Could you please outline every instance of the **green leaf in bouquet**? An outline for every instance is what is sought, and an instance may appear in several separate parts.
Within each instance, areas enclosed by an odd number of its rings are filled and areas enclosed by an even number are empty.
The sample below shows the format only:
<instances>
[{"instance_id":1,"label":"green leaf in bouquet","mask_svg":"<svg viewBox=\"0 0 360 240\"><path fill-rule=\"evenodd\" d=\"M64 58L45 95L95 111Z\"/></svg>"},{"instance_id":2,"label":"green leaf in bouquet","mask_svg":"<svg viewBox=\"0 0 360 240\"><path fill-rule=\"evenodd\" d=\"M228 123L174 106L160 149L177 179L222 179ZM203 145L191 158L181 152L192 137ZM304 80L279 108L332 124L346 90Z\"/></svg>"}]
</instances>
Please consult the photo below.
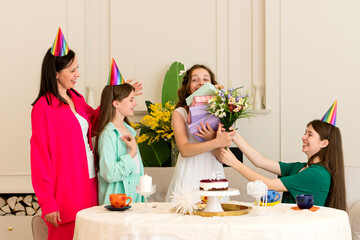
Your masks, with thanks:
<instances>
[{"instance_id":1,"label":"green leaf in bouquet","mask_svg":"<svg viewBox=\"0 0 360 240\"><path fill-rule=\"evenodd\" d=\"M183 77L179 76L180 70L184 70L184 66L182 63L178 62L174 62L170 67L166 73L163 84L162 93L162 105L164 106L166 102L171 101L169 102L176 103L178 99L177 92L177 91L180 86L182 82Z\"/></svg>"}]
</instances>

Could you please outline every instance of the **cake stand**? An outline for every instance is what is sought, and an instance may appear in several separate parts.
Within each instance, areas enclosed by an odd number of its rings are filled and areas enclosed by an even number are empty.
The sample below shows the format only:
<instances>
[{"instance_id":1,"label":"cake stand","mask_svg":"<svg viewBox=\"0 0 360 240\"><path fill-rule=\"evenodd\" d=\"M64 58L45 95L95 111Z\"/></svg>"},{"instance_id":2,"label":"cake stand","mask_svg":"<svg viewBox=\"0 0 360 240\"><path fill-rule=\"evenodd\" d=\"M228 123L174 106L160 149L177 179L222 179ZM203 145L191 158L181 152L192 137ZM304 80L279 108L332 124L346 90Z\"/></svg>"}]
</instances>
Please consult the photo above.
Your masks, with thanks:
<instances>
[{"instance_id":1,"label":"cake stand","mask_svg":"<svg viewBox=\"0 0 360 240\"><path fill-rule=\"evenodd\" d=\"M220 198L220 196L231 196L240 195L240 194L239 190L231 188L227 189L229 190L219 191L200 191L200 196L207 196L207 201L205 209L204 208L203 212L222 212L224 211L221 205Z\"/></svg>"}]
</instances>

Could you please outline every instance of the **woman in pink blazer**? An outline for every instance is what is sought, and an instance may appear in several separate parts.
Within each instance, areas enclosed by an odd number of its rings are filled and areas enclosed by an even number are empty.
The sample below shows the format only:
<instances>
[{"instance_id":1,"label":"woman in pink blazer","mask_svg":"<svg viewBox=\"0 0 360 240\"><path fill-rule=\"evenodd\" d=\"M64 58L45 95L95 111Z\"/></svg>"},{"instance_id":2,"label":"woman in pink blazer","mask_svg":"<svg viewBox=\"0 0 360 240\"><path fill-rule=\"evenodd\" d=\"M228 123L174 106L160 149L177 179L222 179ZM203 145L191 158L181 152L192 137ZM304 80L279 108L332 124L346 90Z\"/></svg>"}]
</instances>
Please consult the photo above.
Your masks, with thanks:
<instances>
[{"instance_id":1,"label":"woman in pink blazer","mask_svg":"<svg viewBox=\"0 0 360 240\"><path fill-rule=\"evenodd\" d=\"M40 89L38 96L34 102L31 115L32 133L30 142L31 148L31 166L32 184L42 211L42 215L48 226L48 239L73 239L76 213L83 209L98 205L97 181L92 142L91 141L98 118L100 108L94 109L86 103L83 96L74 89L77 80L80 76L78 69L79 66L75 52L69 49L60 28L52 48L47 51L42 64ZM137 81L134 84L136 95L140 95L141 85Z\"/></svg>"},{"instance_id":2,"label":"woman in pink blazer","mask_svg":"<svg viewBox=\"0 0 360 240\"><path fill-rule=\"evenodd\" d=\"M79 76L78 65L76 54L71 50L64 56L54 56L49 48L44 58L42 66L40 90L38 96L34 102L31 117L32 128L31 147L31 162L32 184L42 210L42 216L48 224L48 239L72 239L73 235L76 213L81 210L98 204L97 195L97 181L93 155L93 149L91 139L94 127L98 118L99 109L95 110L86 103L82 95L73 89Z\"/></svg>"}]
</instances>

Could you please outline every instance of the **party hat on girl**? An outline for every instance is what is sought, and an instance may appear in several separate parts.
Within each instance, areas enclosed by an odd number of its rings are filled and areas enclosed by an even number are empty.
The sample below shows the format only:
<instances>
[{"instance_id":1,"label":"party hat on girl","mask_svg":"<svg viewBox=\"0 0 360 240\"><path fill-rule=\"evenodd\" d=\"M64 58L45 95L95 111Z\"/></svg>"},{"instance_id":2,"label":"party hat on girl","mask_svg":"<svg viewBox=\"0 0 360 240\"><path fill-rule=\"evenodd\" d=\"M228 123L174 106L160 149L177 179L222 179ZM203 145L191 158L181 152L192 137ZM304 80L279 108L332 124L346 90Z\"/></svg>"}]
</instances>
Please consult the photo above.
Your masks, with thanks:
<instances>
[{"instance_id":1,"label":"party hat on girl","mask_svg":"<svg viewBox=\"0 0 360 240\"><path fill-rule=\"evenodd\" d=\"M68 54L69 49L63 34L60 27L59 27L55 40L51 49L51 54L55 56L64 56Z\"/></svg>"},{"instance_id":2,"label":"party hat on girl","mask_svg":"<svg viewBox=\"0 0 360 240\"><path fill-rule=\"evenodd\" d=\"M113 85L119 85L124 83L124 80L118 68L114 59L113 57L112 60L109 76L108 83L108 85L112 86Z\"/></svg>"},{"instance_id":3,"label":"party hat on girl","mask_svg":"<svg viewBox=\"0 0 360 240\"><path fill-rule=\"evenodd\" d=\"M322 118L321 121L327 122L328 123L334 126L336 126L337 109L337 100L335 100L335 102L333 104L325 114Z\"/></svg>"}]
</instances>

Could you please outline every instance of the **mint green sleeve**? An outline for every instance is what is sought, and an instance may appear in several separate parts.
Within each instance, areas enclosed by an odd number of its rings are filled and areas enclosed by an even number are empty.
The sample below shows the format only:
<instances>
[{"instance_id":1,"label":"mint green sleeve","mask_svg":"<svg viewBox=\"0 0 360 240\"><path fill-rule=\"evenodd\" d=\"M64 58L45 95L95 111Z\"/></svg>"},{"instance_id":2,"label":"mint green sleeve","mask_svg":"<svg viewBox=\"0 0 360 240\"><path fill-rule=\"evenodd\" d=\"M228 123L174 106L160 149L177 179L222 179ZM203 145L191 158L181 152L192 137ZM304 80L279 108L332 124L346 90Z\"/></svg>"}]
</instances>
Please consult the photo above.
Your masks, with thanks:
<instances>
[{"instance_id":1,"label":"mint green sleeve","mask_svg":"<svg viewBox=\"0 0 360 240\"><path fill-rule=\"evenodd\" d=\"M116 138L119 137L115 133L111 134L107 132L103 132L99 139L99 154L100 160L99 164L100 168L99 175L103 178L109 183L121 181L131 174L137 168L131 156L126 153L126 146L123 146L118 149Z\"/></svg>"}]
</instances>

